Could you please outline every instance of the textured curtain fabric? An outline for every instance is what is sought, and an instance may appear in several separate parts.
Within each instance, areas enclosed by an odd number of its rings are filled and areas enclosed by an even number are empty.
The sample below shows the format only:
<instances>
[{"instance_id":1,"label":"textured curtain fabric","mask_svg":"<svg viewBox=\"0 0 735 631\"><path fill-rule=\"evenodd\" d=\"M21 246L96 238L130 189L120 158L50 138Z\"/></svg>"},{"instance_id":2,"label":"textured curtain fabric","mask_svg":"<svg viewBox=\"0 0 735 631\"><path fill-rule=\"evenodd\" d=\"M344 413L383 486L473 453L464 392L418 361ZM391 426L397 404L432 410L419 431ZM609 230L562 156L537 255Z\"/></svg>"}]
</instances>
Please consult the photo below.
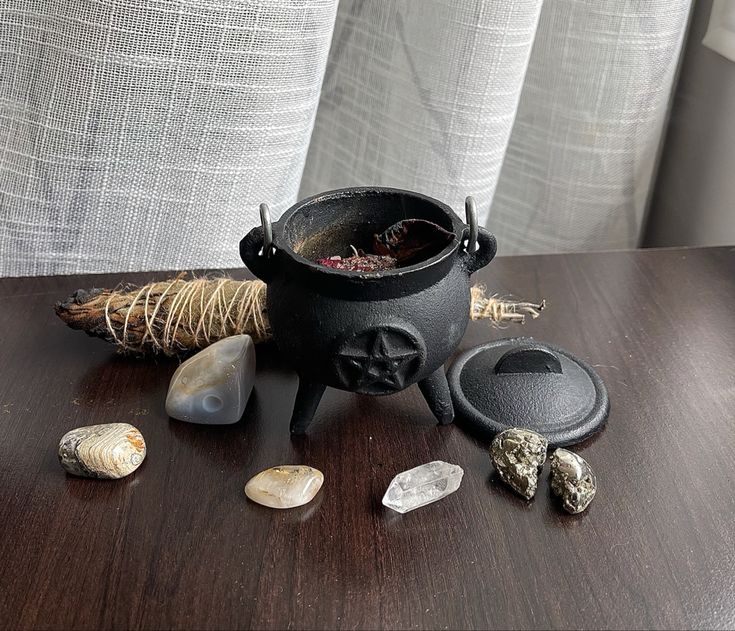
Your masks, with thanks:
<instances>
[{"instance_id":1,"label":"textured curtain fabric","mask_svg":"<svg viewBox=\"0 0 735 631\"><path fill-rule=\"evenodd\" d=\"M258 220L258 202L269 201L274 219L300 196L342 186L377 184L414 189L447 201L461 214L464 195L475 194L483 220L498 234L501 254L636 246L691 0L339 0L316 0L1 0L0 5L0 276L15 275L240 266L236 243Z\"/></svg>"},{"instance_id":2,"label":"textured curtain fabric","mask_svg":"<svg viewBox=\"0 0 735 631\"><path fill-rule=\"evenodd\" d=\"M594 0L545 0L518 111L494 200L489 225L497 235L501 254L629 248L638 246L651 181L691 5L690 0L621 0L613 2Z\"/></svg>"},{"instance_id":3,"label":"textured curtain fabric","mask_svg":"<svg viewBox=\"0 0 735 631\"><path fill-rule=\"evenodd\" d=\"M277 214L296 199L318 100L334 24L337 0L179 0L1 0L0 5L0 275L15 275L242 265L237 253L239 240L257 219L257 202L268 201Z\"/></svg>"},{"instance_id":4,"label":"textured curtain fabric","mask_svg":"<svg viewBox=\"0 0 735 631\"><path fill-rule=\"evenodd\" d=\"M464 199L469 193L476 197L481 222L486 220L513 123L541 7L541 0L445 0L401 1L367 0L340 4L321 100L301 187L302 196L345 186L374 184L417 190L442 199L463 216Z\"/></svg>"}]
</instances>

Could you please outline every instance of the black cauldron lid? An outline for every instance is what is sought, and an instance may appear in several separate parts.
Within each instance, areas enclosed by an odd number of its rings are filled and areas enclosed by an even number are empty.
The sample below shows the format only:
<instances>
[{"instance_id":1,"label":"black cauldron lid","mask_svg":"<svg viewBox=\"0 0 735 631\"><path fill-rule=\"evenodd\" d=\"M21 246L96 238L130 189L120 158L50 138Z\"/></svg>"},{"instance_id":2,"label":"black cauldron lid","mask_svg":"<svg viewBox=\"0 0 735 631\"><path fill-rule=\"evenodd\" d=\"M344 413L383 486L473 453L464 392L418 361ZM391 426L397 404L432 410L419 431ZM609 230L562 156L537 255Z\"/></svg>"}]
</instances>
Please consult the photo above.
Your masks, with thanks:
<instances>
[{"instance_id":1,"label":"black cauldron lid","mask_svg":"<svg viewBox=\"0 0 735 631\"><path fill-rule=\"evenodd\" d=\"M488 439L499 432L512 427L527 428L544 435L552 447L571 445L589 437L603 426L609 413L609 399L601 379L589 365L562 349L528 338L510 338L496 341L468 350L457 357L447 373L458 423Z\"/></svg>"}]
</instances>

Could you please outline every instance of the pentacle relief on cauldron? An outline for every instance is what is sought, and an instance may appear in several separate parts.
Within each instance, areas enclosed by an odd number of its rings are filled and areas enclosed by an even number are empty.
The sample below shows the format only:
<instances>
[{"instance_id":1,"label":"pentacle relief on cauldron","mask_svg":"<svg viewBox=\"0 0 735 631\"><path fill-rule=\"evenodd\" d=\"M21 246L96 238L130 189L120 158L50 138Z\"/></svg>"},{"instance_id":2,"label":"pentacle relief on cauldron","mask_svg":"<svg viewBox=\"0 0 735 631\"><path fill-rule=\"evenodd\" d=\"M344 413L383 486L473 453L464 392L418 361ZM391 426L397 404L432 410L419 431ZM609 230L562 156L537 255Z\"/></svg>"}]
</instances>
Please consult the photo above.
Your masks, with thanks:
<instances>
[{"instance_id":1,"label":"pentacle relief on cauldron","mask_svg":"<svg viewBox=\"0 0 735 631\"><path fill-rule=\"evenodd\" d=\"M342 384L347 390L367 394L386 394L403 389L422 368L426 354L425 346L418 333L414 333L406 329L393 326L381 326L368 329L354 335L342 343L337 352L337 373Z\"/></svg>"}]
</instances>

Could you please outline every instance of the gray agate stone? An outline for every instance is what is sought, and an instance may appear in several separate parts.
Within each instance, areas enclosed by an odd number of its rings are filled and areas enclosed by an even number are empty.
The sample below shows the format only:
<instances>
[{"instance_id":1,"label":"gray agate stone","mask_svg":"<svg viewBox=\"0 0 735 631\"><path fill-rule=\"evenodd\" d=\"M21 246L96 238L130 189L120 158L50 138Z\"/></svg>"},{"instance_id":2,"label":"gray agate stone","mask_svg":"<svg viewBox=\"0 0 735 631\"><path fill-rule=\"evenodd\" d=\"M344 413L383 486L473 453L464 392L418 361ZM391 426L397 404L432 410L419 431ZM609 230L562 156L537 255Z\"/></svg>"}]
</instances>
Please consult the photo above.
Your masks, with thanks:
<instances>
[{"instance_id":1,"label":"gray agate stone","mask_svg":"<svg viewBox=\"0 0 735 631\"><path fill-rule=\"evenodd\" d=\"M236 335L221 340L204 349L180 365L172 377L166 401L166 411L171 418L194 423L216 425L236 423L242 416L255 381L256 364L254 343L249 335Z\"/></svg>"},{"instance_id":2,"label":"gray agate stone","mask_svg":"<svg viewBox=\"0 0 735 631\"><path fill-rule=\"evenodd\" d=\"M527 500L534 496L537 489L539 472L546 459L546 454L548 447L548 441L541 435L528 429L512 428L499 433L493 440L490 451L491 459L501 479Z\"/></svg>"},{"instance_id":3,"label":"gray agate stone","mask_svg":"<svg viewBox=\"0 0 735 631\"><path fill-rule=\"evenodd\" d=\"M597 486L596 477L590 465L581 456L562 448L555 450L550 459L551 473L551 488L553 493L561 497L564 509L568 512L574 514L584 511L589 505L595 496Z\"/></svg>"}]
</instances>

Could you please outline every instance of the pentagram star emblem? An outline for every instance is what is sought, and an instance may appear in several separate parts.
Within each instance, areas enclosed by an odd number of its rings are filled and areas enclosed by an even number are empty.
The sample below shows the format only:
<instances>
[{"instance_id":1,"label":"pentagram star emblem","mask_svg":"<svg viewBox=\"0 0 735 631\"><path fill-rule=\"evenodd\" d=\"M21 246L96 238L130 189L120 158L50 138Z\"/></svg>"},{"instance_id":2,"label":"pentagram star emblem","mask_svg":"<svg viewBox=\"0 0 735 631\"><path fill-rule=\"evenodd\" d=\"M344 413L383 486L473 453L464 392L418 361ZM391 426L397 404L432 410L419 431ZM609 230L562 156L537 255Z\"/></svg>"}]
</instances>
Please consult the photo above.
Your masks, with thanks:
<instances>
[{"instance_id":1,"label":"pentagram star emblem","mask_svg":"<svg viewBox=\"0 0 735 631\"><path fill-rule=\"evenodd\" d=\"M366 331L356 336L343 346L339 353L341 375L348 388L355 391L376 394L400 390L405 387L406 381L415 373L422 362L422 355L419 342L400 330L383 328Z\"/></svg>"}]
</instances>

